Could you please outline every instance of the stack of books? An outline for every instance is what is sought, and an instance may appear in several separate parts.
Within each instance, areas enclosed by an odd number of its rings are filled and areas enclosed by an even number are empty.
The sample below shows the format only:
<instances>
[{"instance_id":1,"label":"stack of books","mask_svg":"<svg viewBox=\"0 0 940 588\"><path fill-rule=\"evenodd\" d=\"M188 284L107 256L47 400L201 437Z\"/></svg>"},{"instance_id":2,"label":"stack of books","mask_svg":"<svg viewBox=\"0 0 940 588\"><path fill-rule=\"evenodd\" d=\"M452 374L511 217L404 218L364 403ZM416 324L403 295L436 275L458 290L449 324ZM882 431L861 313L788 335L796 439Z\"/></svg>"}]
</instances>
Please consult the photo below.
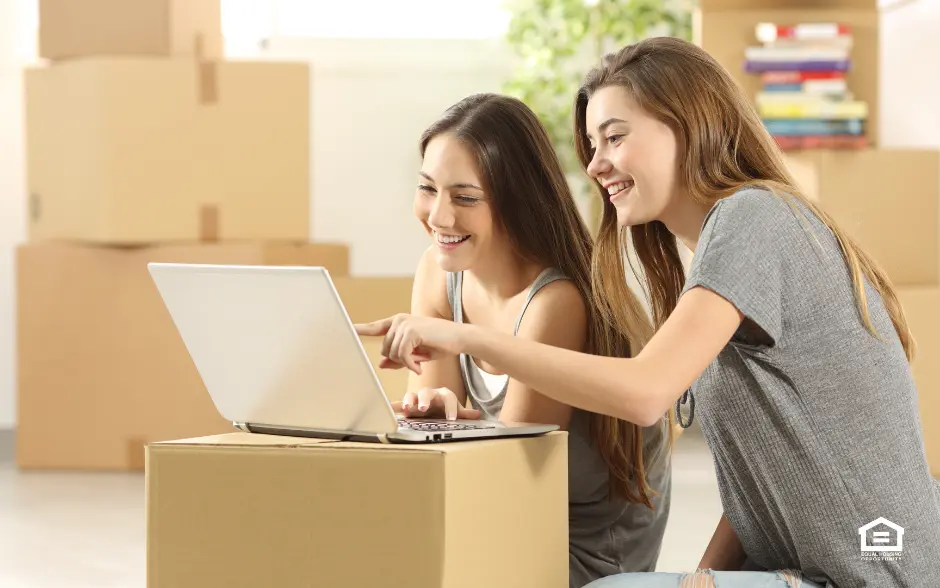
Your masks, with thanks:
<instances>
[{"instance_id":1,"label":"stack of books","mask_svg":"<svg viewBox=\"0 0 940 588\"><path fill-rule=\"evenodd\" d=\"M833 23L813 23L789 25L762 23L756 26L756 36L761 45L746 48L745 71L761 77L762 86L756 97L757 107L767 129L784 150L823 148L858 149L867 147L866 126L868 107L867 102L855 100L847 85L846 76L851 64L852 33L849 26Z\"/></svg>"}]
</instances>

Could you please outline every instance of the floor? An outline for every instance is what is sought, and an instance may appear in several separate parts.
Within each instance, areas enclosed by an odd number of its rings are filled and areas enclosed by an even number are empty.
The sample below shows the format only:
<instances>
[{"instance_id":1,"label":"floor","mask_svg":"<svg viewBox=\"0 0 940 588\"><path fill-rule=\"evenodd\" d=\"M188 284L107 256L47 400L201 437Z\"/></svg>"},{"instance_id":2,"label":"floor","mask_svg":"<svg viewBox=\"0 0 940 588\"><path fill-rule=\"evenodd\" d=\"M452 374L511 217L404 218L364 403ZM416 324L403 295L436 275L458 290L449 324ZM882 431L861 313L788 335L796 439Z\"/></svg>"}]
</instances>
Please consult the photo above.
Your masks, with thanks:
<instances>
[{"instance_id":1,"label":"floor","mask_svg":"<svg viewBox=\"0 0 940 588\"><path fill-rule=\"evenodd\" d=\"M4 588L145 588L145 564L144 480L141 474L19 473L13 462L13 433L0 430L0 519L3 523L0 533L0 585ZM702 438L696 433L687 433L678 440L674 462L673 502L659 567L666 571L693 571L722 513L711 460Z\"/></svg>"}]
</instances>

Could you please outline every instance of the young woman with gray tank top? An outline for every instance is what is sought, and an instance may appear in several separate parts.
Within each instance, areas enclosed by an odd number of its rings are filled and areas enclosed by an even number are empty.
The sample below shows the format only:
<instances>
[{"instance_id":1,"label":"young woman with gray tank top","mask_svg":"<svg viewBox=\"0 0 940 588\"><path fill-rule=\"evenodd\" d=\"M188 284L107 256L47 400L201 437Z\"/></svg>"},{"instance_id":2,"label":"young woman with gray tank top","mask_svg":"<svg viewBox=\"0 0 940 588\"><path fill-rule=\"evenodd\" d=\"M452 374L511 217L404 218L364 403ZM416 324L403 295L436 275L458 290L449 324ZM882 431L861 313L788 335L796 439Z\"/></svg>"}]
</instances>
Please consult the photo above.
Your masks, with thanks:
<instances>
[{"instance_id":1,"label":"young woman with gray tank top","mask_svg":"<svg viewBox=\"0 0 940 588\"><path fill-rule=\"evenodd\" d=\"M940 488L927 463L912 370L913 340L899 297L885 271L819 206L802 194L756 111L729 73L700 47L675 38L649 38L609 56L587 76L575 102L575 147L605 206L595 257L595 289L610 311L631 305L620 268L626 226L645 274L658 331L635 358L608 358L545 345L485 328L416 316L388 319L359 327L362 334L384 335L383 351L388 360L421 372L426 361L465 353L556 401L644 425L656 423L667 406L689 404L688 420L697 416L713 457L724 512L695 573L631 573L598 579L590 588L864 588L931 588L940 586ZM691 267L685 276L676 240L695 252Z\"/></svg>"},{"instance_id":2,"label":"young woman with gray tank top","mask_svg":"<svg viewBox=\"0 0 940 588\"><path fill-rule=\"evenodd\" d=\"M651 324L640 314L623 332L613 329L597 314L590 287L591 238L577 210L549 138L534 113L520 101L500 95L484 94L470 96L450 108L421 136L422 165L413 209L432 240L416 271L412 301L413 314L487 327L517 337L568 349L618 355L629 353L651 335ZM393 407L408 416L471 417L557 424L569 434L569 585L578 588L596 579L628 571L654 570L668 514L670 495L669 422L666 415L644 427L570 407L497 371L491 364L463 355L428 363L420 375L412 374L411 391Z\"/></svg>"}]
</instances>

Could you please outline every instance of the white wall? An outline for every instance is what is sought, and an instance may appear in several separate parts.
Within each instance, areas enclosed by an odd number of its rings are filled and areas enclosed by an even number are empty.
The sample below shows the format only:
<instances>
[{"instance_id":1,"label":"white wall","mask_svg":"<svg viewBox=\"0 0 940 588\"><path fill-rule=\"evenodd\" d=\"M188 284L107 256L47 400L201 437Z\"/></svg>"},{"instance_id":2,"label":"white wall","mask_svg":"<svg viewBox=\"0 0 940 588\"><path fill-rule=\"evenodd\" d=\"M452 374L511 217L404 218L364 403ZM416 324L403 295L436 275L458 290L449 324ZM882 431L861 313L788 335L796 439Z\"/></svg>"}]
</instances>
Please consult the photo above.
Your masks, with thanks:
<instances>
[{"instance_id":1,"label":"white wall","mask_svg":"<svg viewBox=\"0 0 940 588\"><path fill-rule=\"evenodd\" d=\"M481 40L414 40L272 39L264 56L274 59L297 59L311 62L311 129L312 233L315 240L337 240L351 244L351 272L356 275L411 275L429 241L411 211L420 160L417 148L421 132L450 105L473 92L498 91L509 70L505 52L496 42Z\"/></svg>"},{"instance_id":2,"label":"white wall","mask_svg":"<svg viewBox=\"0 0 940 588\"><path fill-rule=\"evenodd\" d=\"M940 0L881 0L883 10L881 32L882 50L880 58L881 70L881 86L880 91L882 124L879 133L883 147L940 147L940 69L937 65L940 53Z\"/></svg>"},{"instance_id":3,"label":"white wall","mask_svg":"<svg viewBox=\"0 0 940 588\"><path fill-rule=\"evenodd\" d=\"M20 4L18 0L0 0L0 429L12 427L15 423L15 383L16 379L15 346L15 328L13 266L13 248L25 237L25 164L23 155L22 108L22 86L20 72L20 35L16 25L20 22Z\"/></svg>"}]
</instances>

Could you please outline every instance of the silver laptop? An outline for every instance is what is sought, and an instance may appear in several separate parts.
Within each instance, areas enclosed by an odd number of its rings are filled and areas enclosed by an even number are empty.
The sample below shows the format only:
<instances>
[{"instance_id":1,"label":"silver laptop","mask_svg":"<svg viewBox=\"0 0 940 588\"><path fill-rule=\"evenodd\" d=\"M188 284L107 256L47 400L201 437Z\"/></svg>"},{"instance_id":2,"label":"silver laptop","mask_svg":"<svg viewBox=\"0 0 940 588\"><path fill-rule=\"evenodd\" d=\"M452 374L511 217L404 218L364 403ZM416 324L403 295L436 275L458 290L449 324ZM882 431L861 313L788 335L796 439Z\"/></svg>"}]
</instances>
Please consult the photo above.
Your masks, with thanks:
<instances>
[{"instance_id":1,"label":"silver laptop","mask_svg":"<svg viewBox=\"0 0 940 588\"><path fill-rule=\"evenodd\" d=\"M151 263L147 266L165 305L219 413L240 430L257 433L364 441L418 443L543 434L559 428L555 425L495 422L482 420L407 419L394 412L327 270L320 267L284 267Z\"/></svg>"}]
</instances>

